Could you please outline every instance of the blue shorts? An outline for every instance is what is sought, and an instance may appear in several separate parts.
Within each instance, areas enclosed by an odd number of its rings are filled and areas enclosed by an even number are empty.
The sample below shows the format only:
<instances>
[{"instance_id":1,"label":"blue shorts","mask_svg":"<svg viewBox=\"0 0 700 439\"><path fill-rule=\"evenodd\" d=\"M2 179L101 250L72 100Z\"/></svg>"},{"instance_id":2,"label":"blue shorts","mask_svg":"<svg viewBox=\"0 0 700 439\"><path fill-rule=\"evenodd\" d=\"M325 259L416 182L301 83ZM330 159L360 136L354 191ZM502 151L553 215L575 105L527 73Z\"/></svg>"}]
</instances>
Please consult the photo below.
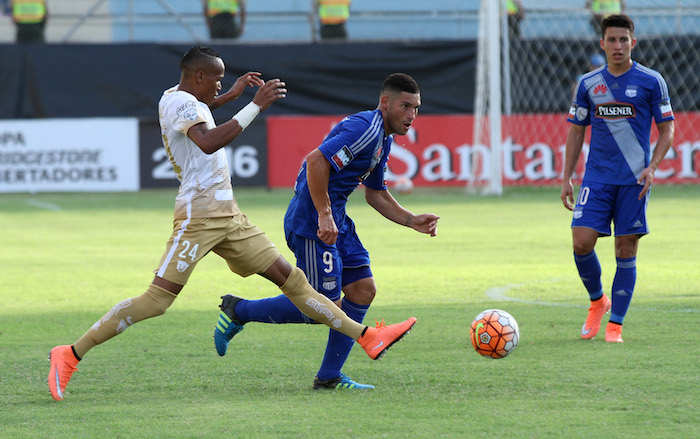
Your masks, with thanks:
<instances>
[{"instance_id":1,"label":"blue shorts","mask_svg":"<svg viewBox=\"0 0 700 439\"><path fill-rule=\"evenodd\" d=\"M642 189L641 185L616 185L584 181L581 186L573 214L572 227L586 227L595 230L602 236L611 236L611 221L615 226L615 236L637 235L642 236L649 232L646 214L650 190L642 200L637 200Z\"/></svg>"},{"instance_id":2,"label":"blue shorts","mask_svg":"<svg viewBox=\"0 0 700 439\"><path fill-rule=\"evenodd\" d=\"M334 301L338 300L343 286L363 278L372 277L369 254L362 244L355 231L354 223L347 217L345 224L339 226L339 234L335 245L327 245L319 239L309 239L296 234L289 229L285 230L287 244L294 253L297 261L297 266L304 271L310 284L319 292Z\"/></svg>"}]
</instances>

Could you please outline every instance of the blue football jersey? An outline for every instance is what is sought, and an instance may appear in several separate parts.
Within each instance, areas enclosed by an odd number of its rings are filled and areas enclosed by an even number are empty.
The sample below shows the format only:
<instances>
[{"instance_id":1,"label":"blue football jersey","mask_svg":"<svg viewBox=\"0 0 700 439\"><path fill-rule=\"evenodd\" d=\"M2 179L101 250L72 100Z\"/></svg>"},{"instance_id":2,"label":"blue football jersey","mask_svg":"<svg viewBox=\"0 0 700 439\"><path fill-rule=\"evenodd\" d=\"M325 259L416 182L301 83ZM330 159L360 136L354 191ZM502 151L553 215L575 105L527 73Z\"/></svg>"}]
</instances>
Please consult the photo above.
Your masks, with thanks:
<instances>
[{"instance_id":1,"label":"blue football jersey","mask_svg":"<svg viewBox=\"0 0 700 439\"><path fill-rule=\"evenodd\" d=\"M652 116L656 124L674 119L667 86L663 78L658 72L634 62L628 71L617 77L609 73L606 65L581 76L578 82L574 99L567 118L569 122L579 125L591 125L591 143L584 176L586 181L610 184L627 185L634 185L651 160L650 135Z\"/></svg>"},{"instance_id":2,"label":"blue football jersey","mask_svg":"<svg viewBox=\"0 0 700 439\"><path fill-rule=\"evenodd\" d=\"M347 117L335 126L318 148L332 165L328 185L328 192L335 222L339 228L345 223L346 215L345 207L348 197L361 183L374 190L386 190L384 174L392 140L392 136L385 135L383 118L380 110L361 112ZM285 227L299 235L312 239L317 238L316 232L318 228L318 214L309 193L306 177L306 162L304 162L297 177L294 190L295 194L289 205L285 218Z\"/></svg>"}]
</instances>

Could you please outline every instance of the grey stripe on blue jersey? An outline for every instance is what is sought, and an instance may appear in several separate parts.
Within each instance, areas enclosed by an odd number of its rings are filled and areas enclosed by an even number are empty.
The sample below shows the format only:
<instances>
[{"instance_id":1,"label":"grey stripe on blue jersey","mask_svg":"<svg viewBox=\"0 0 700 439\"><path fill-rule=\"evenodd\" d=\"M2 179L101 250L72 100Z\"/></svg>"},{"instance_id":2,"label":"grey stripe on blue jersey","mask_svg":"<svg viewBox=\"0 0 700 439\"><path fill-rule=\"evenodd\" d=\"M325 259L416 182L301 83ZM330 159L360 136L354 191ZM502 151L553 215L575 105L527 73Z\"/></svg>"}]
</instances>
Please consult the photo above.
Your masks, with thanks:
<instances>
[{"instance_id":1,"label":"grey stripe on blue jersey","mask_svg":"<svg viewBox=\"0 0 700 439\"><path fill-rule=\"evenodd\" d=\"M381 124L381 119L378 112L372 120L368 129L360 136L356 142L348 147L355 156L359 150L360 151L366 147L375 136L379 133Z\"/></svg>"},{"instance_id":2,"label":"grey stripe on blue jersey","mask_svg":"<svg viewBox=\"0 0 700 439\"><path fill-rule=\"evenodd\" d=\"M311 240L305 238L305 244L306 274L307 278L309 282L314 289L318 291L317 277L317 261L315 251L315 242Z\"/></svg>"},{"instance_id":3,"label":"grey stripe on blue jersey","mask_svg":"<svg viewBox=\"0 0 700 439\"><path fill-rule=\"evenodd\" d=\"M378 134L379 130L379 123L380 119L379 114L375 114L368 128L358 139L358 140L349 147L352 153L355 155L360 151L364 149L374 137Z\"/></svg>"},{"instance_id":4,"label":"grey stripe on blue jersey","mask_svg":"<svg viewBox=\"0 0 700 439\"><path fill-rule=\"evenodd\" d=\"M661 101L670 99L668 90L667 85L665 81L660 73L645 66L639 65L641 64L636 64L636 69L656 79L657 82L661 91Z\"/></svg>"},{"instance_id":5,"label":"grey stripe on blue jersey","mask_svg":"<svg viewBox=\"0 0 700 439\"><path fill-rule=\"evenodd\" d=\"M605 123L614 139L634 176L638 179L645 167L645 162L644 151L636 136L632 127L627 119L617 119L615 120L605 119ZM616 102L602 74L598 74L584 80L591 101L597 106L608 103ZM595 87L601 84L605 86L606 92L599 96L594 94Z\"/></svg>"}]
</instances>

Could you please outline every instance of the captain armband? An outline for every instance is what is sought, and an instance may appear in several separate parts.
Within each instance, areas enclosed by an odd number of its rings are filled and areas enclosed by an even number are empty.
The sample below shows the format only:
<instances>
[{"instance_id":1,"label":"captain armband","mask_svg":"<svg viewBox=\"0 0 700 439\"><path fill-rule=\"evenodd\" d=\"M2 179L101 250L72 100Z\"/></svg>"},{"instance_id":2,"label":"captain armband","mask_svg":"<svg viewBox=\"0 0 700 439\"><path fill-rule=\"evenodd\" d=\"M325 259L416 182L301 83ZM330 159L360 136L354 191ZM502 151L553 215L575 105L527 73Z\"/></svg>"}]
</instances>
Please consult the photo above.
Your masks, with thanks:
<instances>
[{"instance_id":1,"label":"captain armband","mask_svg":"<svg viewBox=\"0 0 700 439\"><path fill-rule=\"evenodd\" d=\"M255 118L261 111L261 107L251 101L235 115L233 117L238 123L242 130L245 130Z\"/></svg>"}]
</instances>

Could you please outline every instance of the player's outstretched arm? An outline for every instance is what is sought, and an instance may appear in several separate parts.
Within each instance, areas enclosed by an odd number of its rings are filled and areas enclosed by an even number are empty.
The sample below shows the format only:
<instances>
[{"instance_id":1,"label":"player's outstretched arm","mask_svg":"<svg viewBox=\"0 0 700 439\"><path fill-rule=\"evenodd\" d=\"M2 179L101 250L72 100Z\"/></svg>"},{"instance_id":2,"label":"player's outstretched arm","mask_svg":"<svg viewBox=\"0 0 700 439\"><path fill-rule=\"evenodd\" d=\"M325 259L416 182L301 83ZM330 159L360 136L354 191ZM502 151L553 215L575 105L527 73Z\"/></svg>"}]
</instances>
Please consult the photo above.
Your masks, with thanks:
<instances>
[{"instance_id":1,"label":"player's outstretched arm","mask_svg":"<svg viewBox=\"0 0 700 439\"><path fill-rule=\"evenodd\" d=\"M242 94L246 87L253 87L255 86L260 87L265 83L260 77L262 73L258 72L250 71L238 78L233 85L227 92L215 97L214 101L210 105L210 109L213 110L227 103L236 99Z\"/></svg>"},{"instance_id":2,"label":"player's outstretched arm","mask_svg":"<svg viewBox=\"0 0 700 439\"><path fill-rule=\"evenodd\" d=\"M366 201L376 210L386 218L398 224L410 227L419 232L428 234L435 237L437 233L437 223L440 217L431 213L427 213L419 215L414 214L400 205L388 190L376 190L365 187L365 193Z\"/></svg>"},{"instance_id":3,"label":"player's outstretched arm","mask_svg":"<svg viewBox=\"0 0 700 439\"><path fill-rule=\"evenodd\" d=\"M200 123L191 127L187 133L188 137L206 154L211 154L233 141L252 121L260 112L265 110L274 102L285 97L287 90L285 87L285 83L278 79L273 79L263 84L256 93L252 102L247 105L230 120L210 130L205 123Z\"/></svg>"},{"instance_id":4,"label":"player's outstretched arm","mask_svg":"<svg viewBox=\"0 0 700 439\"><path fill-rule=\"evenodd\" d=\"M659 131L659 136L649 166L643 170L637 183L644 186L638 198L640 201L644 197L651 187L653 183L654 175L656 169L667 153L673 142L675 129L674 120L657 123L657 127Z\"/></svg>"}]
</instances>

